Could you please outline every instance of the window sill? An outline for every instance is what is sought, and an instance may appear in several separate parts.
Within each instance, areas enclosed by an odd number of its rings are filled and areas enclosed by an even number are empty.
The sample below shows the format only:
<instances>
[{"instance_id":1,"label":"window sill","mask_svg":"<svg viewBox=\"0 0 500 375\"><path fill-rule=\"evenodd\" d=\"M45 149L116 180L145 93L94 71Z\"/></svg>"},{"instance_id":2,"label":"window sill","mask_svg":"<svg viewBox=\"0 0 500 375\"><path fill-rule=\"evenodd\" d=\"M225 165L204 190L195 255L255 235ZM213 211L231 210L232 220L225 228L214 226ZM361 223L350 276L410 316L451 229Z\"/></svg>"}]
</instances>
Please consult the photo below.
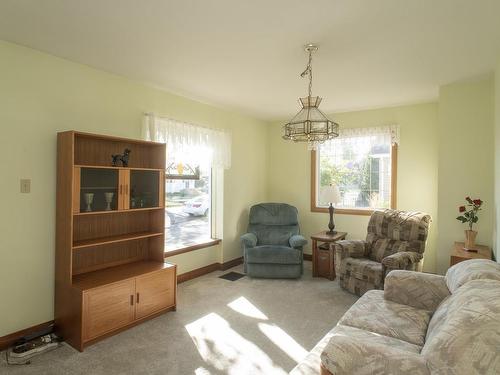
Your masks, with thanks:
<instances>
[{"instance_id":1,"label":"window sill","mask_svg":"<svg viewBox=\"0 0 500 375\"><path fill-rule=\"evenodd\" d=\"M378 209L343 209L339 208L334 210L334 214L358 215L365 216L371 216L373 212L377 210ZM311 211L313 212L317 212L328 213L329 211L330 210L326 207L311 207Z\"/></svg>"},{"instance_id":2,"label":"window sill","mask_svg":"<svg viewBox=\"0 0 500 375\"><path fill-rule=\"evenodd\" d=\"M219 239L212 239L212 240L205 242L186 247L174 250L164 252L164 256L165 258L197 250L217 245L222 241Z\"/></svg>"}]
</instances>

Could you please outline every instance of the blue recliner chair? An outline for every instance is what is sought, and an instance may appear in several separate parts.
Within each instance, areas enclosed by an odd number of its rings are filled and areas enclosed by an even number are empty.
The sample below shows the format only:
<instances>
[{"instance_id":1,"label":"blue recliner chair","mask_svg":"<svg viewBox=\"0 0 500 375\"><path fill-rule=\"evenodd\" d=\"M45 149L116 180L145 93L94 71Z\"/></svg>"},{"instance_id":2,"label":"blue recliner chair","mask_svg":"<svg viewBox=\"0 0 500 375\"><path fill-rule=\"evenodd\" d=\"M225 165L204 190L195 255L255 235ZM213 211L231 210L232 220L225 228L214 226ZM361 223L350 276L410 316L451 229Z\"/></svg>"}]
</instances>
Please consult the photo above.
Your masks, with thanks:
<instances>
[{"instance_id":1,"label":"blue recliner chair","mask_svg":"<svg viewBox=\"0 0 500 375\"><path fill-rule=\"evenodd\" d=\"M248 232L241 237L244 259L244 271L249 277L270 278L300 278L303 272L303 246L308 242L300 233L298 221L298 211L295 207L281 203L263 203L252 206L250 210Z\"/></svg>"}]
</instances>

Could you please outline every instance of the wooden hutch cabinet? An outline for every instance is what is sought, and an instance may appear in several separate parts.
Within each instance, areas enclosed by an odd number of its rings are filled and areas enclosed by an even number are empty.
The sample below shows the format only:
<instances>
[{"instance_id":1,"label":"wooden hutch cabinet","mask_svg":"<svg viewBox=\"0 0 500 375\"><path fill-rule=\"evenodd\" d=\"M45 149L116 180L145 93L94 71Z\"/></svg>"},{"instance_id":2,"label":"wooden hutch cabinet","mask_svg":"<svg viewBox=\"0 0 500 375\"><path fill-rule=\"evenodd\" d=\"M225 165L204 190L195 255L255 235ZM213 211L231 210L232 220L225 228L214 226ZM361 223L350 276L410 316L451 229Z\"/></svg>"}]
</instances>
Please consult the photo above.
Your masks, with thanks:
<instances>
[{"instance_id":1,"label":"wooden hutch cabinet","mask_svg":"<svg viewBox=\"0 0 500 375\"><path fill-rule=\"evenodd\" d=\"M72 131L58 133L56 241L55 294L55 312L56 330L64 340L80 351L97 340L170 310L176 310L176 266L164 262L165 225L164 198L164 180L166 152L164 144L83 133ZM125 148L131 150L128 166L112 166L111 154L123 154Z\"/></svg>"}]
</instances>

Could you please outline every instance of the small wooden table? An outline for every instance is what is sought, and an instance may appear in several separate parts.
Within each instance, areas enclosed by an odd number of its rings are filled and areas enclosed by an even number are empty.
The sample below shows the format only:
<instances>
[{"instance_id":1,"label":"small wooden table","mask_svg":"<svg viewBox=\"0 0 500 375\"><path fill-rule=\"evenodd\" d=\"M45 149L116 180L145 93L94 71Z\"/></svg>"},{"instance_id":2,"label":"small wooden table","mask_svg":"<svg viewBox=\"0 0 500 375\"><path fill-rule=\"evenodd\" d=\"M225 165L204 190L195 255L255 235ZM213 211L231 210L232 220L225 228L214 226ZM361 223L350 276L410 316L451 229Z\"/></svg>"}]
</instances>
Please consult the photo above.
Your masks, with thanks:
<instances>
[{"instance_id":1,"label":"small wooden table","mask_svg":"<svg viewBox=\"0 0 500 375\"><path fill-rule=\"evenodd\" d=\"M473 249L478 251L476 252L468 251L464 250L464 242L455 242L453 247L450 252L450 267L462 261L473 259L485 259L492 260L492 251L488 246L480 245L476 245Z\"/></svg>"},{"instance_id":2,"label":"small wooden table","mask_svg":"<svg viewBox=\"0 0 500 375\"><path fill-rule=\"evenodd\" d=\"M335 257L333 244L337 241L346 239L347 232L336 232L332 235L328 234L327 231L323 231L311 236L312 244L313 277L324 277L333 280L336 278L335 267ZM318 242L324 243L322 245L318 246Z\"/></svg>"}]
</instances>

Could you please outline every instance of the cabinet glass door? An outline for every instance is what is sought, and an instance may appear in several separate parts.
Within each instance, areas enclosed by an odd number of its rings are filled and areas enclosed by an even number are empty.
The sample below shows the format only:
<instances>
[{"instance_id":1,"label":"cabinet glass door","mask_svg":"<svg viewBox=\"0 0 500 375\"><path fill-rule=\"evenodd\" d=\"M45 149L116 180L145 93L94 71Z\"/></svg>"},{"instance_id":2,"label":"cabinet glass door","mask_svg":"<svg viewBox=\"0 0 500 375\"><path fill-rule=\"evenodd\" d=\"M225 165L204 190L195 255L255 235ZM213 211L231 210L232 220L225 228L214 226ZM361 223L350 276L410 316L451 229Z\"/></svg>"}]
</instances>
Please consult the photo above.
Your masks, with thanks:
<instances>
[{"instance_id":1,"label":"cabinet glass door","mask_svg":"<svg viewBox=\"0 0 500 375\"><path fill-rule=\"evenodd\" d=\"M130 186L129 209L149 208L154 207L159 207L160 197L160 171L140 170L130 170Z\"/></svg>"},{"instance_id":2,"label":"cabinet glass door","mask_svg":"<svg viewBox=\"0 0 500 375\"><path fill-rule=\"evenodd\" d=\"M117 210L118 206L118 187L119 175L118 170L105 168L88 168L82 167L80 174L80 212L106 211Z\"/></svg>"}]
</instances>

